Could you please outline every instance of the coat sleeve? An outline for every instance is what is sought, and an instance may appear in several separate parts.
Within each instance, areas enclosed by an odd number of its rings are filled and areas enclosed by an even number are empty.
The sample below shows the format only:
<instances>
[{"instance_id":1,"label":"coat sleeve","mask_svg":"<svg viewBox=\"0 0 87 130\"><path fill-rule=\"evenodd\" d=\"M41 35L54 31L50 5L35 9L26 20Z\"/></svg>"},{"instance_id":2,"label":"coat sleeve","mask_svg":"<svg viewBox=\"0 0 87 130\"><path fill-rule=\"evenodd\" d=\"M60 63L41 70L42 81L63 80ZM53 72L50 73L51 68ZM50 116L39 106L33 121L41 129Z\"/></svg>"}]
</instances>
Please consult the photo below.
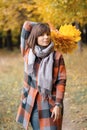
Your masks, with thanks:
<instances>
[{"instance_id":1,"label":"coat sleeve","mask_svg":"<svg viewBox=\"0 0 87 130\"><path fill-rule=\"evenodd\" d=\"M63 56L61 55L60 54L58 69L59 67L58 71L58 75L56 85L56 103L62 103L64 97L66 82L66 69Z\"/></svg>"},{"instance_id":2,"label":"coat sleeve","mask_svg":"<svg viewBox=\"0 0 87 130\"><path fill-rule=\"evenodd\" d=\"M30 34L32 27L37 23L35 22L25 21L22 28L21 35L21 39L20 37L21 41L20 48L21 48L21 52L22 56L24 56L26 52L27 47L26 42Z\"/></svg>"}]
</instances>

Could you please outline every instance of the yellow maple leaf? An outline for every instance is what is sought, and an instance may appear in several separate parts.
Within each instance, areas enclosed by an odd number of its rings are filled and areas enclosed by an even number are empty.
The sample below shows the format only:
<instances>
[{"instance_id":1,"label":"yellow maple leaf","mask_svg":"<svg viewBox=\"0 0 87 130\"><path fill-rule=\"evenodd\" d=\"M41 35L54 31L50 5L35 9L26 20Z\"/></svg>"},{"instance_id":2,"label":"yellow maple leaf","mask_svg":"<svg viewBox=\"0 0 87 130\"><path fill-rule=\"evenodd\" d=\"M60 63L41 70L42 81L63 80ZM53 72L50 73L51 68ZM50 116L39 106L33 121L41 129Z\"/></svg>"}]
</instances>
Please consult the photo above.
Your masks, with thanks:
<instances>
[{"instance_id":1,"label":"yellow maple leaf","mask_svg":"<svg viewBox=\"0 0 87 130\"><path fill-rule=\"evenodd\" d=\"M76 27L69 24L69 25L64 24L66 25L60 27L59 31L53 28L51 31L51 33L52 39L55 45L55 48L63 52L64 53L72 52L77 46L76 42L77 43L81 38L80 35L81 33L78 29L74 28Z\"/></svg>"}]
</instances>

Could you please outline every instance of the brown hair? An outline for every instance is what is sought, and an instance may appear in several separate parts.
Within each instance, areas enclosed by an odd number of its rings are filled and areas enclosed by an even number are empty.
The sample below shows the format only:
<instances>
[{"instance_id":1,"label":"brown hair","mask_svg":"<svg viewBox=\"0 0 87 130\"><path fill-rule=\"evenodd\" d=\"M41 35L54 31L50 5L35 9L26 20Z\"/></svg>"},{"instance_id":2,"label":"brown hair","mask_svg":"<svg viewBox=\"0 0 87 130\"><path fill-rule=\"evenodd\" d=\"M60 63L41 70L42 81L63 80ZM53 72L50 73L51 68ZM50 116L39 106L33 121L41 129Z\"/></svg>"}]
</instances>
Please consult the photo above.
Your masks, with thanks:
<instances>
[{"instance_id":1,"label":"brown hair","mask_svg":"<svg viewBox=\"0 0 87 130\"><path fill-rule=\"evenodd\" d=\"M32 48L33 52L34 52L35 45L39 43L37 43L37 38L45 33L48 33L46 34L50 35L50 28L48 24L46 23L39 23L35 25L34 25L32 29L27 42L28 46L28 47Z\"/></svg>"}]
</instances>

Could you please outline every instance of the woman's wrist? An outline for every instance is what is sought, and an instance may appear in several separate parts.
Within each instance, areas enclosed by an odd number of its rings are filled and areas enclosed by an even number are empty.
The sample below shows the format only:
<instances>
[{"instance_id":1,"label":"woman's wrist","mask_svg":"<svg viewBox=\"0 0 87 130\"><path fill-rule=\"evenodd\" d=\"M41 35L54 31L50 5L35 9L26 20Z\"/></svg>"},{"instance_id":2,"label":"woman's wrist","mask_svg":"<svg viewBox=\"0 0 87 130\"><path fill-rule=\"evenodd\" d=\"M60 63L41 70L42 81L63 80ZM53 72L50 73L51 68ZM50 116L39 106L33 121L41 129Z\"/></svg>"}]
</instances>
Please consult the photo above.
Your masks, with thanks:
<instances>
[{"instance_id":1,"label":"woman's wrist","mask_svg":"<svg viewBox=\"0 0 87 130\"><path fill-rule=\"evenodd\" d=\"M60 103L55 103L55 106L59 106L57 107L62 108L62 104Z\"/></svg>"}]
</instances>

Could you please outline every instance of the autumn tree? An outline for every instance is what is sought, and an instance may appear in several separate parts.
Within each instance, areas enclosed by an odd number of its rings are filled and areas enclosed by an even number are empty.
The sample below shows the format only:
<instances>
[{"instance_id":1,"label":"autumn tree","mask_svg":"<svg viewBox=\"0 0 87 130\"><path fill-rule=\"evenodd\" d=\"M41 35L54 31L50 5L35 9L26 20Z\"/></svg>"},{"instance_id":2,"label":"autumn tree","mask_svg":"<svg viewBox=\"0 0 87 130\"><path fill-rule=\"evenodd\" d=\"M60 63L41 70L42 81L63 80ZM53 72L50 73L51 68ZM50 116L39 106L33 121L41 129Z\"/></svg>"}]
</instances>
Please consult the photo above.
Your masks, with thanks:
<instances>
[{"instance_id":1,"label":"autumn tree","mask_svg":"<svg viewBox=\"0 0 87 130\"><path fill-rule=\"evenodd\" d=\"M85 24L87 21L87 0L13 0L9 1L5 0L0 0L0 29L2 29L7 30L5 29L11 28L13 31L14 29L18 30L22 25L25 20L38 21L50 22L57 27L61 25L62 24L68 23L72 23L73 21L77 21L81 23L81 24Z\"/></svg>"},{"instance_id":2,"label":"autumn tree","mask_svg":"<svg viewBox=\"0 0 87 130\"><path fill-rule=\"evenodd\" d=\"M77 21L81 23L82 24L86 23L87 21L87 0L48 0L48 1L46 0L42 1L44 0L33 0L37 3L36 4L38 11L39 15L40 13L40 18L44 20L42 21L49 21L56 26L67 23L72 23L73 21Z\"/></svg>"},{"instance_id":3,"label":"autumn tree","mask_svg":"<svg viewBox=\"0 0 87 130\"><path fill-rule=\"evenodd\" d=\"M25 20L29 20L31 17L33 21L34 20L34 16L35 17L33 13L33 12L35 9L33 0L21 0L23 1L19 0L10 0L12 1L2 0L2 1L0 0L0 14L1 12L0 19L0 29L4 29L5 30L9 29L9 28L13 30L15 29L19 30L17 29L20 29L20 25L21 27L22 25Z\"/></svg>"}]
</instances>

